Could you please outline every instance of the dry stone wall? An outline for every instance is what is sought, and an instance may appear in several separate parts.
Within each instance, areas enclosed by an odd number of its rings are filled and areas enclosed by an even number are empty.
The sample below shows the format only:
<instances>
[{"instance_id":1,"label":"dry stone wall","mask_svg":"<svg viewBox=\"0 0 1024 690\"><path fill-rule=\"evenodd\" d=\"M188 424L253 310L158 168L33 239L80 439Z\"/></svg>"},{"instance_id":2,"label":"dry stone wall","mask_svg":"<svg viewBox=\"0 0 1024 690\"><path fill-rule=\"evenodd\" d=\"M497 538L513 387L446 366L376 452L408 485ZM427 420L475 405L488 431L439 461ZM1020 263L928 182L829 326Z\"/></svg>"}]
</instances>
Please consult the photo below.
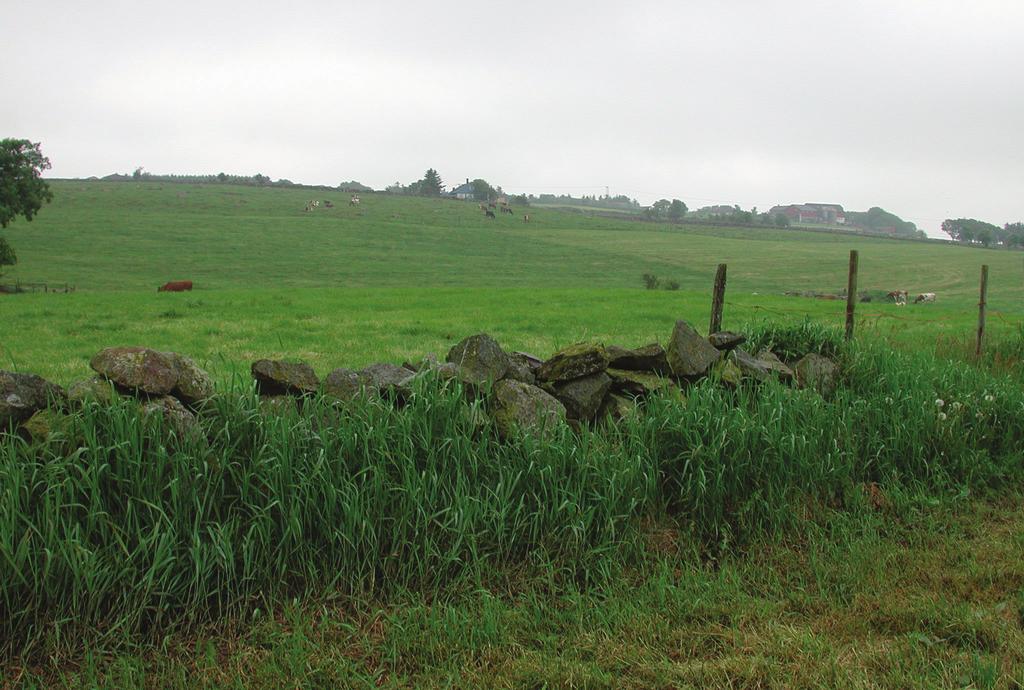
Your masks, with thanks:
<instances>
[{"instance_id":1,"label":"dry stone wall","mask_svg":"<svg viewBox=\"0 0 1024 690\"><path fill-rule=\"evenodd\" d=\"M336 368L321 381L308 363L263 359L251 363L253 382L267 412L294 409L316 394L343 404L360 399L383 399L402 406L414 392L418 378L432 377L444 382L458 382L467 396L484 401L499 435L507 438L519 432L544 434L564 424L577 427L624 419L636 413L650 395L682 396L686 387L708 376L724 386L756 385L775 379L831 397L835 392L840 372L836 363L816 353L809 353L799 361L788 364L767 349L753 356L744 350L745 336L727 331L703 337L686 321L677 321L665 345L653 343L634 348L596 343L577 343L564 348L545 359L523 352L506 352L496 340L484 333L469 336L450 349L443 361L430 354L417 363L376 363L358 370ZM97 376L72 384L68 391L35 375L0 371L0 433L14 430L35 441L47 437L54 414L64 414L90 401L106 404L119 397L137 400L144 417L158 415L177 433L189 433L197 426L195 412L215 394L212 379L187 356L140 347L115 347L102 350L89 362Z\"/></svg>"}]
</instances>

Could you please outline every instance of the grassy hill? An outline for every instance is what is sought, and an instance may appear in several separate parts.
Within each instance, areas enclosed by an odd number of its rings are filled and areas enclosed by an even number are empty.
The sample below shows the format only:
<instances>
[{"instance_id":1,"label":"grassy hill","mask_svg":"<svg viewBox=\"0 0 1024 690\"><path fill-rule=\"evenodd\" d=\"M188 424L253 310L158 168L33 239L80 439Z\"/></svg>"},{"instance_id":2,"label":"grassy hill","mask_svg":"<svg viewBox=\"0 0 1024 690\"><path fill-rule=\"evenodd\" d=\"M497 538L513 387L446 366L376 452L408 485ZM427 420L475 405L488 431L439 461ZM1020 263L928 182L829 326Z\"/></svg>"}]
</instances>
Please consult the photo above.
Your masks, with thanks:
<instances>
[{"instance_id":1,"label":"grassy hill","mask_svg":"<svg viewBox=\"0 0 1024 690\"><path fill-rule=\"evenodd\" d=\"M978 267L991 264L992 332L1015 330L1024 291L1021 253L790 230L680 227L532 207L486 220L474 203L365 194L359 207L348 206L348 194L308 190L158 183L55 181L54 200L32 223L18 222L5 231L20 260L4 281L72 283L76 294L0 296L0 307L9 326L0 337L0 367L34 371L65 381L87 373L88 357L106 345L137 343L192 353L214 369L240 372L253 357L300 356L320 368L443 352L464 335L486 329L509 345L543 354L574 340L590 337L629 343L664 339L676 317L706 324L710 287L717 262L729 263L726 327L762 316L842 322L843 303L783 297L785 290L839 291L845 286L848 249L861 250L860 289L930 291L940 295L937 304L901 309L879 302L860 307L862 331L903 340L945 333L958 338L969 338L976 312ZM644 291L640 277L647 272L682 284L679 292ZM156 294L157 285L177 279L193 280L194 293ZM333 201L334 207L303 211L310 198Z\"/></svg>"},{"instance_id":2,"label":"grassy hill","mask_svg":"<svg viewBox=\"0 0 1024 690\"><path fill-rule=\"evenodd\" d=\"M717 262L730 263L730 285L740 291L837 290L845 286L846 250L860 249L863 289L936 291L945 299L975 296L978 265L991 263L993 276L1012 277L1015 296L1023 296L1021 254L787 230L708 228L642 223L540 208L518 209L515 215L486 220L474 203L364 194L361 207L348 207L348 194L304 190L152 183L55 182L53 202L31 223L18 222L7 231L21 261L10 276L26 281L71 282L81 290L152 290L165 280L183 278L195 280L197 289L288 287L488 287L637 288L645 271L679 281L684 288L705 290ZM336 208L302 211L310 197L332 201ZM529 210L532 222L523 224L520 213Z\"/></svg>"}]
</instances>

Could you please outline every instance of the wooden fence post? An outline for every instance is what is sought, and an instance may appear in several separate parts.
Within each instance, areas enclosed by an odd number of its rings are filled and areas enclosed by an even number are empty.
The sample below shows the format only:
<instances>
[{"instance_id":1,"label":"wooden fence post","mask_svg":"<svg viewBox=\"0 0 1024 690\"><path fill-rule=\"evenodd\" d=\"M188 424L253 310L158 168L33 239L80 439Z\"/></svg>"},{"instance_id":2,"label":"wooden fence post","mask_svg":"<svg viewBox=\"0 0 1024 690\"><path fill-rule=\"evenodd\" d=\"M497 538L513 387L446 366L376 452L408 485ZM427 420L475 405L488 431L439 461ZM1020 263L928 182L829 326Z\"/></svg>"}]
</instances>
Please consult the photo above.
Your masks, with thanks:
<instances>
[{"instance_id":1,"label":"wooden fence post","mask_svg":"<svg viewBox=\"0 0 1024 690\"><path fill-rule=\"evenodd\" d=\"M976 357L980 357L982 353L985 326L986 308L987 299L988 265L982 265L981 269L980 288L979 310L977 334L976 347Z\"/></svg>"},{"instance_id":2,"label":"wooden fence post","mask_svg":"<svg viewBox=\"0 0 1024 690\"><path fill-rule=\"evenodd\" d=\"M845 336L847 340L852 340L854 332L854 314L857 297L857 283L858 263L859 255L857 250L851 250L849 258L849 268L847 292L846 319L846 325Z\"/></svg>"},{"instance_id":3,"label":"wooden fence post","mask_svg":"<svg viewBox=\"0 0 1024 690\"><path fill-rule=\"evenodd\" d=\"M718 265L715 278L713 290L713 296L708 334L710 334L721 331L722 316L726 283L726 279L727 265L723 263Z\"/></svg>"}]
</instances>

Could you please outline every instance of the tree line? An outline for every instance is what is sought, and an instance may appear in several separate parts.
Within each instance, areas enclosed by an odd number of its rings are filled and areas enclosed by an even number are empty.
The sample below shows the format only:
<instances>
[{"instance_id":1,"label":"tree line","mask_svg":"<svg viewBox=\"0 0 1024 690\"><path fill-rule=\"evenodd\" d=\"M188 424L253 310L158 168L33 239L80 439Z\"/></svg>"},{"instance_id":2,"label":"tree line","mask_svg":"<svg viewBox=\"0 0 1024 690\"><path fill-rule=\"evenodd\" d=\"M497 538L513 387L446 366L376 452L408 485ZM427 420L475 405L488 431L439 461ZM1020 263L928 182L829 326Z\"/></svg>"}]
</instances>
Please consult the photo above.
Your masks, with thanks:
<instances>
[{"instance_id":1,"label":"tree line","mask_svg":"<svg viewBox=\"0 0 1024 690\"><path fill-rule=\"evenodd\" d=\"M323 185L305 185L283 178L275 180L261 173L250 175L229 174L222 172L215 174L153 174L139 167L130 174L115 173L99 178L104 181L149 181L170 183L223 184L265 187L299 187L348 192L372 192L373 188L355 181L342 182L334 187Z\"/></svg>"},{"instance_id":2,"label":"tree line","mask_svg":"<svg viewBox=\"0 0 1024 690\"><path fill-rule=\"evenodd\" d=\"M968 244L979 244L985 247L998 246L1009 248L1024 248L1024 222L1007 223L1002 227L976 219L961 218L957 219L946 219L942 224L942 231L948 235L952 240Z\"/></svg>"}]
</instances>

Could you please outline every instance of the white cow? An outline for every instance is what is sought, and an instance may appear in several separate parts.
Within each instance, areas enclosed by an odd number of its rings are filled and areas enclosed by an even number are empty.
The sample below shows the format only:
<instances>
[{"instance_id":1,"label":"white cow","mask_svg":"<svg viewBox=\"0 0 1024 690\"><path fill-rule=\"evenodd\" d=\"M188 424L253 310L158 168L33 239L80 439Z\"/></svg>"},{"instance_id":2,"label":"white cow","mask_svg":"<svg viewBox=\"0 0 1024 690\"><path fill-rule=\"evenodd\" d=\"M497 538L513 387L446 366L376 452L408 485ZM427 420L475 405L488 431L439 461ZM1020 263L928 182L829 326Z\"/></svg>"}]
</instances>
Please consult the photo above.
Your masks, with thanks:
<instances>
[{"instance_id":1,"label":"white cow","mask_svg":"<svg viewBox=\"0 0 1024 690\"><path fill-rule=\"evenodd\" d=\"M921 293L915 298L914 303L917 304L919 303L934 302L936 301L936 293Z\"/></svg>"},{"instance_id":2,"label":"white cow","mask_svg":"<svg viewBox=\"0 0 1024 690\"><path fill-rule=\"evenodd\" d=\"M358 206L360 203L360 199L357 195L353 195L350 200L350 206Z\"/></svg>"}]
</instances>

